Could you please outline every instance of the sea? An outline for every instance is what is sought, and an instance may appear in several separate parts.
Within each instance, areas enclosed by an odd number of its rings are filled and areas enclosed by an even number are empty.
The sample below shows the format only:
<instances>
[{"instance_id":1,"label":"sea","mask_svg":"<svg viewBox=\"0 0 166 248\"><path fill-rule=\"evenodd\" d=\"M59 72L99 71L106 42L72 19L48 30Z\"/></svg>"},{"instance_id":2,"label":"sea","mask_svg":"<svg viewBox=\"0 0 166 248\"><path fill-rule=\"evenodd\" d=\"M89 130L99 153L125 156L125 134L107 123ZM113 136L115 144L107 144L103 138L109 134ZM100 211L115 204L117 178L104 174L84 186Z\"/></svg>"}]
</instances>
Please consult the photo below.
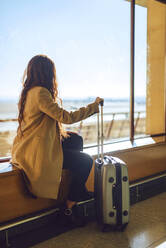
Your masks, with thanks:
<instances>
[{"instance_id":1,"label":"sea","mask_svg":"<svg viewBox=\"0 0 166 248\"><path fill-rule=\"evenodd\" d=\"M17 105L18 101L17 99L0 99L0 133L5 132L12 131L17 129L18 123L15 121L10 121L10 119L16 119L18 115L18 109ZM125 98L105 98L104 101L104 121L111 120L114 114L114 119L122 119L127 118L125 117L129 115L129 100ZM93 102L96 99L93 97L86 97L88 98L83 98L79 99L75 98L66 98L62 100L62 107L67 110L70 111L74 111ZM146 101L145 97L139 97L135 98L135 114L137 114L137 112L141 112L141 113L143 117L145 116L146 106ZM96 116L93 116L89 118L84 122L92 122L96 121Z\"/></svg>"}]
</instances>

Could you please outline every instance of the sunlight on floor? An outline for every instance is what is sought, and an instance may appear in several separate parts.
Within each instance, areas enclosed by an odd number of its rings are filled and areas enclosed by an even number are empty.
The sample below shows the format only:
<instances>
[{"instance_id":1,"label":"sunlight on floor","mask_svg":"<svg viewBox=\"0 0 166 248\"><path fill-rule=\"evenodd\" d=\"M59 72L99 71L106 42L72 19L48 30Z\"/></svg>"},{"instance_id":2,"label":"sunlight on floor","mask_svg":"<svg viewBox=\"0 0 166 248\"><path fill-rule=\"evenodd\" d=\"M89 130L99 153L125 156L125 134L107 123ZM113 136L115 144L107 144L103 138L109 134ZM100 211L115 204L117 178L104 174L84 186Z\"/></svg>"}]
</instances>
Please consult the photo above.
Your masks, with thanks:
<instances>
[{"instance_id":1,"label":"sunlight on floor","mask_svg":"<svg viewBox=\"0 0 166 248\"><path fill-rule=\"evenodd\" d=\"M166 241L164 242L158 246L155 247L157 248L166 248Z\"/></svg>"}]
</instances>

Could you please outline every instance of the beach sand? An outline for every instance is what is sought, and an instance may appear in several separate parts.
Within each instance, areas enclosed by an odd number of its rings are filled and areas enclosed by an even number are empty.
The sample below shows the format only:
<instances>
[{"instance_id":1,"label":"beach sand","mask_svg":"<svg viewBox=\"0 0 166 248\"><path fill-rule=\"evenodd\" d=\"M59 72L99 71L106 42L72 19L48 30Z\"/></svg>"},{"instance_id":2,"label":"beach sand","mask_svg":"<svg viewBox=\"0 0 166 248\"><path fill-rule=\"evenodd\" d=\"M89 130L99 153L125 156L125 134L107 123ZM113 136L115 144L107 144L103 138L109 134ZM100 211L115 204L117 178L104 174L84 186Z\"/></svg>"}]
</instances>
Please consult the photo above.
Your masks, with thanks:
<instances>
[{"instance_id":1,"label":"beach sand","mask_svg":"<svg viewBox=\"0 0 166 248\"><path fill-rule=\"evenodd\" d=\"M129 135L129 120L114 120L113 122L109 121L104 122L104 141L110 141L113 139L128 137ZM81 126L80 127L80 123L76 126L77 125L71 126L72 125L65 127L69 130L72 131L77 132L83 137L85 146L93 144L97 142L97 128L96 123L86 123ZM16 134L16 129L14 132L13 130L11 131L0 132L0 157L12 156L11 155L11 149L13 141L14 138ZM145 134L145 119L141 118L137 124L135 132L135 134Z\"/></svg>"},{"instance_id":2,"label":"beach sand","mask_svg":"<svg viewBox=\"0 0 166 248\"><path fill-rule=\"evenodd\" d=\"M7 131L5 132L1 132L0 135L0 157L12 156L11 155L11 149L14 137L15 137L16 133L16 131Z\"/></svg>"}]
</instances>

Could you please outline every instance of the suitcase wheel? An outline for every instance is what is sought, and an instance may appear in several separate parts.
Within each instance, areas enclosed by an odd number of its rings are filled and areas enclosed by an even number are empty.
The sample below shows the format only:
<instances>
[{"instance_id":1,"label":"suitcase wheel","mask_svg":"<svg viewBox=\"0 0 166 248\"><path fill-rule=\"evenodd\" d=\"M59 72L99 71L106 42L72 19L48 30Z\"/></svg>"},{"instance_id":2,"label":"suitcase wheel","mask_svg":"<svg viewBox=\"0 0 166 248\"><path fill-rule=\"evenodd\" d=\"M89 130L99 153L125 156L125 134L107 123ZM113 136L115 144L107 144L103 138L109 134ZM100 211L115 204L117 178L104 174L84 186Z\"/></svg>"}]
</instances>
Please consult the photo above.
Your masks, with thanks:
<instances>
[{"instance_id":1,"label":"suitcase wheel","mask_svg":"<svg viewBox=\"0 0 166 248\"><path fill-rule=\"evenodd\" d=\"M103 233L104 232L110 232L111 230L111 226L108 224L103 224L101 229Z\"/></svg>"},{"instance_id":2,"label":"suitcase wheel","mask_svg":"<svg viewBox=\"0 0 166 248\"><path fill-rule=\"evenodd\" d=\"M121 232L123 232L126 228L128 224L129 223L126 223L122 225L120 229Z\"/></svg>"}]
</instances>

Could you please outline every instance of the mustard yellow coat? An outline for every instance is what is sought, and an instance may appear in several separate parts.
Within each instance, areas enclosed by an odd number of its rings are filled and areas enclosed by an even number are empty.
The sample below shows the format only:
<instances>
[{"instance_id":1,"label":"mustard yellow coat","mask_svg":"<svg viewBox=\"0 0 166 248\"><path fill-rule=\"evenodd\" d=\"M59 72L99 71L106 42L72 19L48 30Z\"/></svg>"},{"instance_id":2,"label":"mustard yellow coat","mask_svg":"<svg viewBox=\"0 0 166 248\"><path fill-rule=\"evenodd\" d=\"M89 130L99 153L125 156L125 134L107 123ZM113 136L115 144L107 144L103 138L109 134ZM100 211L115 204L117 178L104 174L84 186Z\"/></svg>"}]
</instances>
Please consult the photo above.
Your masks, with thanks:
<instances>
[{"instance_id":1,"label":"mustard yellow coat","mask_svg":"<svg viewBox=\"0 0 166 248\"><path fill-rule=\"evenodd\" d=\"M50 93L45 87L36 86L28 91L24 111L24 119L22 127L23 132L23 136L17 135L14 140L12 148L12 163L23 169L28 179L29 184L28 185L30 191L35 195L40 197L56 199L58 195L58 192L61 179L63 159L63 152L59 133L59 129L57 126L57 121L66 124L71 124L82 120L99 111L97 103L93 103L74 112L68 112L62 108L56 103L54 102Z\"/></svg>"}]
</instances>

